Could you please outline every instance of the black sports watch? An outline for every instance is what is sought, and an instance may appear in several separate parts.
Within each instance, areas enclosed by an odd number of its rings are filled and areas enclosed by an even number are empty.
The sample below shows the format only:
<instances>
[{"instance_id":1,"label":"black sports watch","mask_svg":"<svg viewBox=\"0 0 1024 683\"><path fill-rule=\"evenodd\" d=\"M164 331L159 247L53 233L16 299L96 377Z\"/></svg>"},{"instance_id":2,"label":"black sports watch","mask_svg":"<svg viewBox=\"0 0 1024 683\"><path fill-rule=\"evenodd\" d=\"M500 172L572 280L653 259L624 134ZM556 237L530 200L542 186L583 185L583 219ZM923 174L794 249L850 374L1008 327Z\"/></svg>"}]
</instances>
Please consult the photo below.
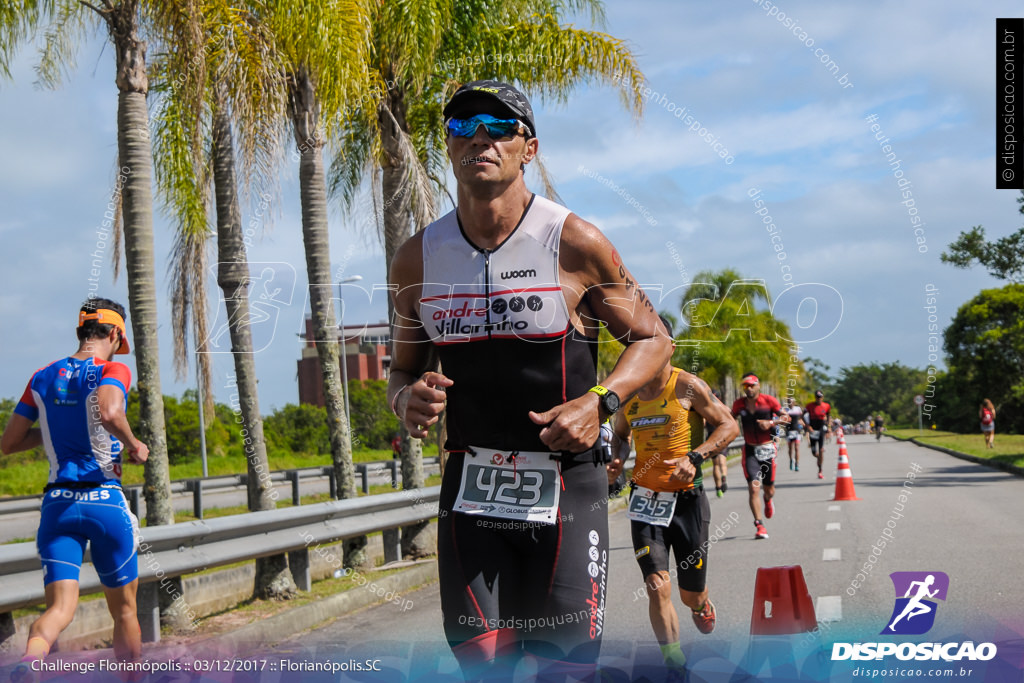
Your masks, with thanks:
<instances>
[{"instance_id":1,"label":"black sports watch","mask_svg":"<svg viewBox=\"0 0 1024 683\"><path fill-rule=\"evenodd\" d=\"M619 410L621 403L619 396L613 391L601 385L597 385L588 390L599 395L601 408L609 415L613 415Z\"/></svg>"},{"instance_id":2,"label":"black sports watch","mask_svg":"<svg viewBox=\"0 0 1024 683\"><path fill-rule=\"evenodd\" d=\"M705 459L705 455L699 453L695 451L690 451L687 455L693 465L699 470L701 466Z\"/></svg>"}]
</instances>

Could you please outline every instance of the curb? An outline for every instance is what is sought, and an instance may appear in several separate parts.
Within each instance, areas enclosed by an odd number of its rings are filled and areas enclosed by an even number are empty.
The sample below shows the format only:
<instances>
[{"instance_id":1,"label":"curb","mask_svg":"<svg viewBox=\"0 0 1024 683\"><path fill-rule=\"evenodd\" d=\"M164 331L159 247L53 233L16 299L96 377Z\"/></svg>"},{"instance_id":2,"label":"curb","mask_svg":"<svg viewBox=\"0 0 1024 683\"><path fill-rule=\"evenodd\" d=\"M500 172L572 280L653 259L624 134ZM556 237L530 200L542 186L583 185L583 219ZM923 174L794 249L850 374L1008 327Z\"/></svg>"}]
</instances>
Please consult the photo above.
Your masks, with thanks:
<instances>
[{"instance_id":1,"label":"curb","mask_svg":"<svg viewBox=\"0 0 1024 683\"><path fill-rule=\"evenodd\" d=\"M1004 462L987 459L963 453L939 446L918 441L913 437L905 440L911 442L920 447L923 447L942 452L960 459L991 468L1001 470L1007 473L1022 477L1024 477L1024 468Z\"/></svg>"},{"instance_id":2,"label":"curb","mask_svg":"<svg viewBox=\"0 0 1024 683\"><path fill-rule=\"evenodd\" d=\"M226 647L232 649L258 644L263 646L278 642L284 639L360 609L387 601L382 597L390 591L397 598L399 593L409 591L422 585L436 581L438 576L436 558L417 562L407 570L376 580L370 580L367 584L281 613L224 633L213 635L191 643L188 648L197 653L213 650L220 652ZM391 599L398 607L399 603ZM376 569L388 568L384 566Z\"/></svg>"}]
</instances>

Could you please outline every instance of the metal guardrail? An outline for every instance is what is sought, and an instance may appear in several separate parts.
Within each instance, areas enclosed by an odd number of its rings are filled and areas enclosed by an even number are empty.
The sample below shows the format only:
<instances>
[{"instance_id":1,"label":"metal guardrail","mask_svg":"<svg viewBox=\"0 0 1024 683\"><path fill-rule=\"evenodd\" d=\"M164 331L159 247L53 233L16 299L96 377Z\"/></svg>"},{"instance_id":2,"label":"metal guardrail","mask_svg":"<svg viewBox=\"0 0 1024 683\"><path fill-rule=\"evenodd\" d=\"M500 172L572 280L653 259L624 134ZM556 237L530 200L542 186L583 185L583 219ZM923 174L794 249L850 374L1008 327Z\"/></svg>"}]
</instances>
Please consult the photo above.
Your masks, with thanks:
<instances>
[{"instance_id":1,"label":"metal guardrail","mask_svg":"<svg viewBox=\"0 0 1024 683\"><path fill-rule=\"evenodd\" d=\"M138 610L144 638L148 643L160 639L158 581L236 562L284 553L289 554L289 564L299 589L310 590L309 547L379 531L384 531L385 561L400 560L398 528L437 517L440 486L352 499L333 501L141 529ZM35 542L0 545L0 574L3 578L3 590L0 594L0 616L9 617L10 611L46 602ZM101 591L102 587L87 551L80 576L79 591L82 595ZM742 447L742 438L727 446L728 452ZM303 476L294 470L288 476L295 483ZM305 470L328 470L332 468L319 467ZM237 481L239 477L217 477ZM631 455L626 467L635 459ZM207 488L204 481L198 488Z\"/></svg>"},{"instance_id":2,"label":"metal guardrail","mask_svg":"<svg viewBox=\"0 0 1024 683\"><path fill-rule=\"evenodd\" d=\"M193 507L197 518L202 518L202 493L211 491L246 486L247 473L175 480L171 482L171 494L193 493ZM292 482L293 505L299 505L299 480L327 477L332 480L331 495L334 496L333 479L333 467L329 465L275 471L271 472L270 479L272 483ZM390 470L393 488L397 488L399 483L398 460L380 460L354 464L355 471L361 478L361 487L364 493L368 493L370 475ZM42 495L10 497L0 501L0 515L37 511L41 505ZM134 513L138 514L142 489L141 484L123 487ZM438 464L437 456L423 458L424 465Z\"/></svg>"},{"instance_id":3,"label":"metal guardrail","mask_svg":"<svg viewBox=\"0 0 1024 683\"><path fill-rule=\"evenodd\" d=\"M436 517L440 486L431 487L275 510L263 511L142 529L138 563L140 584L138 608L144 638L148 643L159 639L159 581L231 563L284 553L288 553L293 576L300 590L310 590L309 547L384 530L385 561L400 560L397 528ZM34 542L0 545L0 574L3 578L3 590L0 594L0 615L19 608L42 604L45 600L42 572ZM103 587L90 561L83 565L80 578L80 594L98 593Z\"/></svg>"}]
</instances>

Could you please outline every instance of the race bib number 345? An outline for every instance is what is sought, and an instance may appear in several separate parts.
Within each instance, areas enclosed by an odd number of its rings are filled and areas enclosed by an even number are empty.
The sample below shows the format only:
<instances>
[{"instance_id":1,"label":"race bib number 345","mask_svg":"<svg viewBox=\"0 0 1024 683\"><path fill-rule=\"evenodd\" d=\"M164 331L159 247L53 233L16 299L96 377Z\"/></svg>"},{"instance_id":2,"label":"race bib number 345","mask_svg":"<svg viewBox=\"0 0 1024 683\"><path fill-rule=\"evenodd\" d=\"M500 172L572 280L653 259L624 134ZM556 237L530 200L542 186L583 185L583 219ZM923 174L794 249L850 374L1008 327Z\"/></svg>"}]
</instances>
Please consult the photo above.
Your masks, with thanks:
<instances>
[{"instance_id":1,"label":"race bib number 345","mask_svg":"<svg viewBox=\"0 0 1024 683\"><path fill-rule=\"evenodd\" d=\"M464 459L461 488L453 510L465 513L512 520L530 521L551 524L557 522L560 487L557 465L548 452L520 452L511 457L510 453L474 447L475 455L467 454Z\"/></svg>"},{"instance_id":2,"label":"race bib number 345","mask_svg":"<svg viewBox=\"0 0 1024 683\"><path fill-rule=\"evenodd\" d=\"M668 527L674 514L677 498L677 494L673 492L658 492L637 485L631 494L627 511L627 517L632 520L658 526Z\"/></svg>"}]
</instances>

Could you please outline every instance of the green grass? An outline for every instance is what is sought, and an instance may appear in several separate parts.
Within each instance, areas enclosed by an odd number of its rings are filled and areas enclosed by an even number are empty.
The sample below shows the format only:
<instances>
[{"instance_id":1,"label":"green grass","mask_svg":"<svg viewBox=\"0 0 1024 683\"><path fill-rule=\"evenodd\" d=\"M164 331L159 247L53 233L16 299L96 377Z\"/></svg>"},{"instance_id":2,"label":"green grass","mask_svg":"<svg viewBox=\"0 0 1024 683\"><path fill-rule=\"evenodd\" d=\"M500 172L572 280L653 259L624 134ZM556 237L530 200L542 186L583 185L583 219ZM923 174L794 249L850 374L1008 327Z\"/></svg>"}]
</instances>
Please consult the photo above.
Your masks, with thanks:
<instances>
[{"instance_id":1,"label":"green grass","mask_svg":"<svg viewBox=\"0 0 1024 683\"><path fill-rule=\"evenodd\" d=\"M3 475L0 479L0 497L40 494L48 478L49 466L47 461L31 461L33 462L8 463L3 466ZM278 454L269 456L270 467L273 471L331 465L330 455ZM218 456L210 455L208 459L209 476L232 475L246 472L246 460L240 456ZM172 480L197 478L202 476L202 464L198 459L186 463L170 465L170 476ZM362 449L353 454L354 462L367 462L392 459L391 449ZM143 484L143 468L135 465L126 465L122 479L124 486ZM436 442L424 443L424 458L438 455Z\"/></svg>"},{"instance_id":2,"label":"green grass","mask_svg":"<svg viewBox=\"0 0 1024 683\"><path fill-rule=\"evenodd\" d=\"M922 443L932 444L974 456L1017 466L1024 467L1024 435L996 433L993 450L985 448L984 438L980 432L976 434L958 434L950 432L925 430L923 433L917 429L887 429L886 434L903 439L913 438Z\"/></svg>"}]
</instances>

